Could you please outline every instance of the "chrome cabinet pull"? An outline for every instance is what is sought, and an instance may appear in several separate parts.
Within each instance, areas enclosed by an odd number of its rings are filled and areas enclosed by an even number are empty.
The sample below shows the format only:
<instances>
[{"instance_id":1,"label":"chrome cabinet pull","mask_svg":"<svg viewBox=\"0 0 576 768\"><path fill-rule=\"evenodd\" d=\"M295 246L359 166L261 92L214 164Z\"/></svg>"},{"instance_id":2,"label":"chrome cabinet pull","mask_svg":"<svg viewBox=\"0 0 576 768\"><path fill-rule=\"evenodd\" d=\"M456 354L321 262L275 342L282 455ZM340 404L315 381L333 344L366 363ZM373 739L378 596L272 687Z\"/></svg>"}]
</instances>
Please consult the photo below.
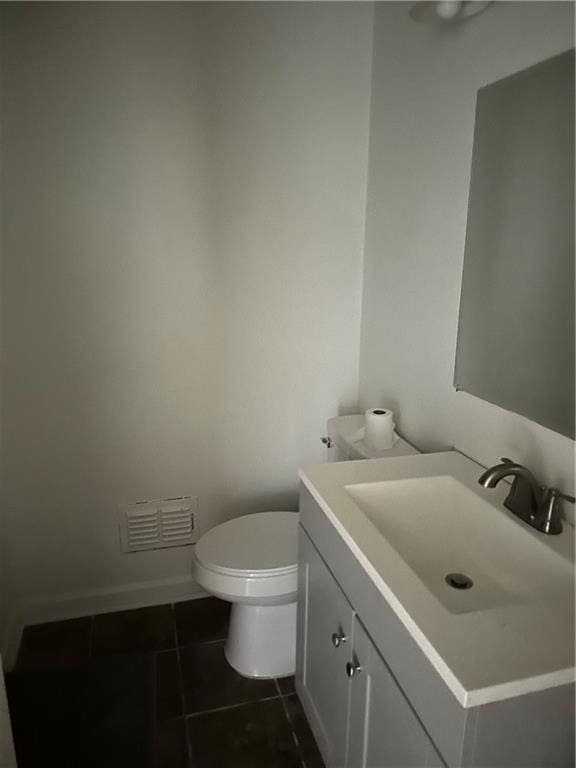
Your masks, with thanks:
<instances>
[{"instance_id":1,"label":"chrome cabinet pull","mask_svg":"<svg viewBox=\"0 0 576 768\"><path fill-rule=\"evenodd\" d=\"M362 671L362 668L356 659L353 660L346 663L346 673L349 678L353 678Z\"/></svg>"},{"instance_id":2,"label":"chrome cabinet pull","mask_svg":"<svg viewBox=\"0 0 576 768\"><path fill-rule=\"evenodd\" d=\"M331 638L333 646L336 648L339 648L341 644L346 642L347 639L345 635L341 630L332 634Z\"/></svg>"},{"instance_id":3,"label":"chrome cabinet pull","mask_svg":"<svg viewBox=\"0 0 576 768\"><path fill-rule=\"evenodd\" d=\"M334 444L334 443L331 437L327 436L321 438L321 442L328 448L332 448Z\"/></svg>"}]
</instances>

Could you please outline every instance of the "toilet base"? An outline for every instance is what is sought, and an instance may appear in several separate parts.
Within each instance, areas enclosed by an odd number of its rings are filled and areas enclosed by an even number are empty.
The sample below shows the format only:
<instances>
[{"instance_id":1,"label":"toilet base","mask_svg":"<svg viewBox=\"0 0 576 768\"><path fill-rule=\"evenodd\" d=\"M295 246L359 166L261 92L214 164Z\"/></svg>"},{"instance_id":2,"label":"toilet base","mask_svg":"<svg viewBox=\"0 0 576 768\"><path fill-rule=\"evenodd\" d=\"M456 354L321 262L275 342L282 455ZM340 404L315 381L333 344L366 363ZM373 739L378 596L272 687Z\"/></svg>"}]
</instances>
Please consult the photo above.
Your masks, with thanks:
<instances>
[{"instance_id":1,"label":"toilet base","mask_svg":"<svg viewBox=\"0 0 576 768\"><path fill-rule=\"evenodd\" d=\"M281 677L295 674L296 618L296 602L286 604L262 606L240 603L233 603L231 612L228 636L225 646L225 656L232 667L243 676L252 678L273 677Z\"/></svg>"}]
</instances>

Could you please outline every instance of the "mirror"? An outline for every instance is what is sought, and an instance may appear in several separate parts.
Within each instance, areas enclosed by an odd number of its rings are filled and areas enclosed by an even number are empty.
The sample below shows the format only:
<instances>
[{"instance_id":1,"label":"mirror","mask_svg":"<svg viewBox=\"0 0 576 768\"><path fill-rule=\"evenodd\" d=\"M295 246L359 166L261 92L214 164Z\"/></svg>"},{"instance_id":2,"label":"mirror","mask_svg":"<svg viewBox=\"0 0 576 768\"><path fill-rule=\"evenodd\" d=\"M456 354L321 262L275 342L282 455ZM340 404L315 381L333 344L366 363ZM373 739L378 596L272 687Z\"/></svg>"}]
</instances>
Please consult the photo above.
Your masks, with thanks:
<instances>
[{"instance_id":1,"label":"mirror","mask_svg":"<svg viewBox=\"0 0 576 768\"><path fill-rule=\"evenodd\" d=\"M574 54L572 50L478 90L477 99L469 202L454 383L457 388L526 417L574 439L574 353L575 349L574 264Z\"/></svg>"}]
</instances>

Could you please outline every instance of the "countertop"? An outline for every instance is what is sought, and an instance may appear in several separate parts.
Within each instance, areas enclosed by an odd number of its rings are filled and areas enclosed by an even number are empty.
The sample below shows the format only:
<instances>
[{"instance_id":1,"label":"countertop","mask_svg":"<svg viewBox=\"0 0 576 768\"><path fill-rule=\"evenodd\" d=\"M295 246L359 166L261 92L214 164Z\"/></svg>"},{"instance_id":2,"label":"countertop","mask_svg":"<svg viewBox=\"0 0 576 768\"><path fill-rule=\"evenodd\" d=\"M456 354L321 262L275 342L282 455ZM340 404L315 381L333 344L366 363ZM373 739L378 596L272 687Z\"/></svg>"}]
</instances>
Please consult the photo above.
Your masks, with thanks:
<instances>
[{"instance_id":1,"label":"countertop","mask_svg":"<svg viewBox=\"0 0 576 768\"><path fill-rule=\"evenodd\" d=\"M476 481L484 468L456 451L403 457L312 465L300 470L301 480L382 595L462 706L468 708L574 682L574 583L563 594L464 613L452 613L436 598L358 507L345 489L346 485L449 474L494 505L509 519L510 525L519 525L573 567L574 559L574 530L568 525L559 536L545 536L520 521L501 505L509 488L503 482L495 489L485 490Z\"/></svg>"}]
</instances>

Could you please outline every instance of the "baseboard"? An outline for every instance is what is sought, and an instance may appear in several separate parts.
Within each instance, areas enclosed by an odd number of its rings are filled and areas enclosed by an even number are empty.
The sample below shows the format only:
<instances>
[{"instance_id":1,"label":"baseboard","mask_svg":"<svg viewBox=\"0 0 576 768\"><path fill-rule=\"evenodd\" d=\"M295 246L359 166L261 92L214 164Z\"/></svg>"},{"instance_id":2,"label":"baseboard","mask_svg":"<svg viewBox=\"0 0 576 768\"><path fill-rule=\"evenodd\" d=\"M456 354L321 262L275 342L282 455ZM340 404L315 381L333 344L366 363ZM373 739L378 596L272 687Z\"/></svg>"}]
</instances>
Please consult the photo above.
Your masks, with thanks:
<instances>
[{"instance_id":1,"label":"baseboard","mask_svg":"<svg viewBox=\"0 0 576 768\"><path fill-rule=\"evenodd\" d=\"M53 594L23 599L13 607L5 623L5 628L0 643L0 650L5 670L11 669L14 665L23 630L26 626L116 611L126 610L205 597L205 591L191 578L170 579L124 585L111 589L88 590L69 593Z\"/></svg>"}]
</instances>

